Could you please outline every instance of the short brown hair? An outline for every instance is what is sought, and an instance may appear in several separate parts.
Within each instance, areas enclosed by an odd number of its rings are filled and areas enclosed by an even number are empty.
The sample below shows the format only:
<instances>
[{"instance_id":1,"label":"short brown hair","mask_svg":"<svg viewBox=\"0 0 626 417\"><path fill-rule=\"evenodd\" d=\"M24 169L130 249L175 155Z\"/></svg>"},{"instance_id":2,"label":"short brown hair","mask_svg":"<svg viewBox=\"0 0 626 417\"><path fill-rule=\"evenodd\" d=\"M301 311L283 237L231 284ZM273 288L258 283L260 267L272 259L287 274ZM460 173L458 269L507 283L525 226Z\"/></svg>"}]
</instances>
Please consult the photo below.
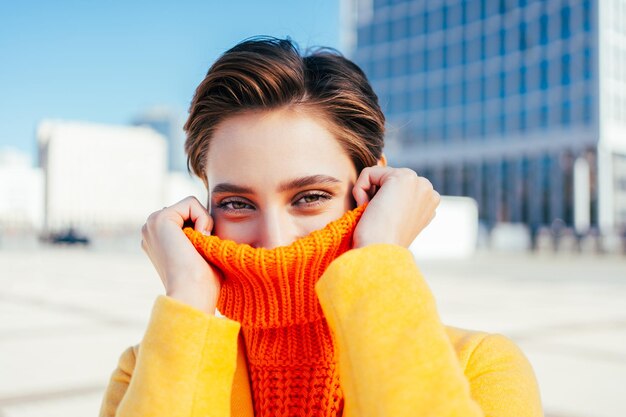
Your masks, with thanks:
<instances>
[{"instance_id":1,"label":"short brown hair","mask_svg":"<svg viewBox=\"0 0 626 417\"><path fill-rule=\"evenodd\" d=\"M187 169L192 171L208 186L205 172L210 140L218 124L230 116L250 110L268 110L288 106L305 106L321 114L331 131L339 141L352 160L358 173L365 167L375 165L382 155L385 119L378 103L378 99L362 70L334 49L320 48L307 55L301 55L296 45L289 39L281 39L270 37L256 37L241 42L223 54L210 68L205 78L196 89L184 128L187 135L185 150L187 154Z\"/></svg>"}]
</instances>

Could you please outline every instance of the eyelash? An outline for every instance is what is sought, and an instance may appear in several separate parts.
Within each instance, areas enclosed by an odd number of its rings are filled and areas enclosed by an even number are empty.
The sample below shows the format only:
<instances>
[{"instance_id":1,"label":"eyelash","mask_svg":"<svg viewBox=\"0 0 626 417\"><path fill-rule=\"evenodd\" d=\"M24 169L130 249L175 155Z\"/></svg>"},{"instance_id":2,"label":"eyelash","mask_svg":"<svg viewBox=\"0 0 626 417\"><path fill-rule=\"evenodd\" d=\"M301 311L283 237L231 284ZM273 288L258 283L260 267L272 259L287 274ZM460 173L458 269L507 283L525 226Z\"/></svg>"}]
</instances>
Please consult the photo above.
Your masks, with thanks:
<instances>
[{"instance_id":1,"label":"eyelash","mask_svg":"<svg viewBox=\"0 0 626 417\"><path fill-rule=\"evenodd\" d=\"M314 207L318 205L323 203L323 201L331 199L333 195L325 192L315 191L317 192L310 192L299 196L299 198L295 200L296 202L301 200L307 197L318 197L315 201L307 203L302 204L309 207ZM237 208L229 207L230 204L237 203L243 204L253 208L251 204L246 201L239 199L229 199L227 198L218 203L217 207L222 210L229 212L235 212L243 210L249 210L249 208Z\"/></svg>"}]
</instances>

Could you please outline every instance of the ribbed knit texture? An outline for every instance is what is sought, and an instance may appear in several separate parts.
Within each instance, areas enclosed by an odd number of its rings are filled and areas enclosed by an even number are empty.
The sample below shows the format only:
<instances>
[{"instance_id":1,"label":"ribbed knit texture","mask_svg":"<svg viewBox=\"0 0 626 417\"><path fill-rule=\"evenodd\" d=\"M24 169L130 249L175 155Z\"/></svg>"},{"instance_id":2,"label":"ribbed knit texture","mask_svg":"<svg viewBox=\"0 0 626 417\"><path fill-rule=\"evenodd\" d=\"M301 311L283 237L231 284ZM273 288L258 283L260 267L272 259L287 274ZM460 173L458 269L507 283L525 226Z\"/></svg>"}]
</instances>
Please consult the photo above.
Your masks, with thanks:
<instances>
[{"instance_id":1,"label":"ribbed knit texture","mask_svg":"<svg viewBox=\"0 0 626 417\"><path fill-rule=\"evenodd\" d=\"M189 227L183 230L203 257L222 271L224 277L218 303L218 310L227 317L240 322L246 347L255 416L342 416L344 400L339 381L337 362L331 333L315 292L315 284L333 260L351 248L353 231L364 210L363 205L344 214L341 218L287 246L271 249L257 248L212 236L205 236Z\"/></svg>"}]
</instances>

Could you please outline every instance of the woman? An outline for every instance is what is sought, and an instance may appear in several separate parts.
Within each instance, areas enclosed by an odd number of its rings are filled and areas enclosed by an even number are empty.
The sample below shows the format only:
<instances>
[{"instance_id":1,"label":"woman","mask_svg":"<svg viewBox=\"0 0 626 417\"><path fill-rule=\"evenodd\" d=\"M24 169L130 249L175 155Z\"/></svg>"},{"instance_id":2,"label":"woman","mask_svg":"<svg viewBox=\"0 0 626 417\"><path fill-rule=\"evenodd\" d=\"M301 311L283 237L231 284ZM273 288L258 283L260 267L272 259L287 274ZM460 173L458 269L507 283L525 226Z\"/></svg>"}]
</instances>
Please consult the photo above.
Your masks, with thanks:
<instances>
[{"instance_id":1,"label":"woman","mask_svg":"<svg viewBox=\"0 0 626 417\"><path fill-rule=\"evenodd\" d=\"M242 42L217 59L197 89L186 122L188 163L208 188L208 211L192 197L150 215L142 230L142 246L160 275L167 293L157 298L143 342L124 351L105 394L100 416L293 416L542 416L536 381L529 363L515 345L503 336L443 326L438 317L433 298L407 247L433 217L440 198L429 182L411 170L387 167L383 152L384 117L363 71L339 54L323 49L303 58L289 40L257 38ZM216 307L225 317L216 317Z\"/></svg>"}]
</instances>

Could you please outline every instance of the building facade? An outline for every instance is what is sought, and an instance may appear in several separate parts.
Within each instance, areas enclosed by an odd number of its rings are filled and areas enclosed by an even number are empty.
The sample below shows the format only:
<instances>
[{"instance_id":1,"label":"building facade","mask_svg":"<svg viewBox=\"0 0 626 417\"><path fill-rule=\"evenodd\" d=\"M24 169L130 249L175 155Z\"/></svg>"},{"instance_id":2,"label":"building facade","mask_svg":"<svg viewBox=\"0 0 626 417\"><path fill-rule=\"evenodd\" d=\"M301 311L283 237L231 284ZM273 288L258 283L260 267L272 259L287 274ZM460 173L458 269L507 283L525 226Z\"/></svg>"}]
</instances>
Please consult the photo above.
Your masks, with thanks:
<instances>
[{"instance_id":1,"label":"building facade","mask_svg":"<svg viewBox=\"0 0 626 417\"><path fill-rule=\"evenodd\" d=\"M147 127L118 126L84 122L44 120L37 127L39 161L44 174L44 233L64 231L71 227L92 235L100 233L137 233L149 214L162 208L165 197L164 185L167 177L166 140L162 135Z\"/></svg>"},{"instance_id":2,"label":"building facade","mask_svg":"<svg viewBox=\"0 0 626 417\"><path fill-rule=\"evenodd\" d=\"M342 2L343 49L366 73L378 95L387 119L386 153L392 164L410 167L429 179L442 194L471 196L478 202L481 222L490 227L500 222L526 223L532 231L559 221L584 233L591 229L610 234L626 228L626 0L557 0L346 0Z\"/></svg>"}]
</instances>

